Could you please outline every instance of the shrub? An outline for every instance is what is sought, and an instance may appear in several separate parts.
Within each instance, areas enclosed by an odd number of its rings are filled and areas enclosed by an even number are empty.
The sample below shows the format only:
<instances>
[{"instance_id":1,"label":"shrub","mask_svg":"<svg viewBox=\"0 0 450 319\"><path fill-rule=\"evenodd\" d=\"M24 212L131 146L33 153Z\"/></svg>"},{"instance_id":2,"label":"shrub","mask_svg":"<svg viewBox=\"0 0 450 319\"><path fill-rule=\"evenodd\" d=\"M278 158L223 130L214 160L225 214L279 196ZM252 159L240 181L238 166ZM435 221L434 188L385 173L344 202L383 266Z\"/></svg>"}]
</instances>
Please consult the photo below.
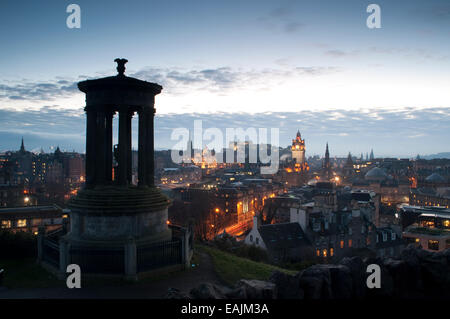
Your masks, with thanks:
<instances>
[{"instance_id":1,"label":"shrub","mask_svg":"<svg viewBox=\"0 0 450 319\"><path fill-rule=\"evenodd\" d=\"M3 259L29 258L33 258L37 256L37 240L36 236L30 233L26 232L17 232L15 233L7 231L0 231L0 258Z\"/></svg>"}]
</instances>

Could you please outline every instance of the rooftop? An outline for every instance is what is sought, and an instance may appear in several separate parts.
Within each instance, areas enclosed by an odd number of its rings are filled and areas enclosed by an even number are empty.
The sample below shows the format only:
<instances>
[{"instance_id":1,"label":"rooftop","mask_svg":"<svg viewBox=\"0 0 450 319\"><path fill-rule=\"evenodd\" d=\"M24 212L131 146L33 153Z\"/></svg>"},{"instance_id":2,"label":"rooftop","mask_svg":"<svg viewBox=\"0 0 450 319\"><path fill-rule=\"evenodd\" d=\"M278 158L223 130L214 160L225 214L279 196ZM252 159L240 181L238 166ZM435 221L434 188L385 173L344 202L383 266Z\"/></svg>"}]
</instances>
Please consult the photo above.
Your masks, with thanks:
<instances>
[{"instance_id":1,"label":"rooftop","mask_svg":"<svg viewBox=\"0 0 450 319\"><path fill-rule=\"evenodd\" d=\"M269 249L292 248L296 248L305 245L310 244L306 237L299 223L279 223L275 224L263 225L258 228L258 230L264 242Z\"/></svg>"}]
</instances>

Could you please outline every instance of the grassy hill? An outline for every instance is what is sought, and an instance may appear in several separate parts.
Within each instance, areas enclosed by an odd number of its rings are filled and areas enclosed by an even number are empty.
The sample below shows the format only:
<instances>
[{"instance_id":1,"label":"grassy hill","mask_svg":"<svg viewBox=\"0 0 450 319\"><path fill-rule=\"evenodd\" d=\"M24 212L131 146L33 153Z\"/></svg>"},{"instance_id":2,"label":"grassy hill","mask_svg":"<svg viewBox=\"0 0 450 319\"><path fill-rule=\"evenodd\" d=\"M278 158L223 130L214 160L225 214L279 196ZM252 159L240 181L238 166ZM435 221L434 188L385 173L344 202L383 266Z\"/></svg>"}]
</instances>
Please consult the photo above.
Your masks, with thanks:
<instances>
[{"instance_id":1,"label":"grassy hill","mask_svg":"<svg viewBox=\"0 0 450 319\"><path fill-rule=\"evenodd\" d=\"M231 286L241 279L249 279L268 280L273 271L276 270L291 274L297 273L299 271L288 270L271 265L250 260L245 258L239 257L212 247L211 247L198 244L194 247L199 250L207 253L212 257L215 270L218 276L226 283Z\"/></svg>"}]
</instances>

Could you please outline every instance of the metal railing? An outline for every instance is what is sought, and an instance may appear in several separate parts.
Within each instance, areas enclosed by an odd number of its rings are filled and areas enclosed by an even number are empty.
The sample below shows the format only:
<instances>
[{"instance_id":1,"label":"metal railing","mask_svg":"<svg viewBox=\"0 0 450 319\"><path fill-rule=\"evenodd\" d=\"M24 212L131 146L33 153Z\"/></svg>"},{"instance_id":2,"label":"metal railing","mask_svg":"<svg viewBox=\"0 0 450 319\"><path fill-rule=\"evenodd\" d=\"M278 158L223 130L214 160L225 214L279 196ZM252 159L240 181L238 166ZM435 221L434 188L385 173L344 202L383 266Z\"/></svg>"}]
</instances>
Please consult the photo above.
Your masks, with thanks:
<instances>
[{"instance_id":1,"label":"metal railing","mask_svg":"<svg viewBox=\"0 0 450 319\"><path fill-rule=\"evenodd\" d=\"M43 243L43 260L58 269L59 267L59 257L60 253L59 248L59 244L55 241L48 238L44 238Z\"/></svg>"},{"instance_id":2,"label":"metal railing","mask_svg":"<svg viewBox=\"0 0 450 319\"><path fill-rule=\"evenodd\" d=\"M79 246L70 248L70 263L76 264L80 266L83 272L93 274L103 273L108 274L122 274L125 272L124 249L119 247L114 249L108 248L108 249L88 247L81 247Z\"/></svg>"},{"instance_id":3,"label":"metal railing","mask_svg":"<svg viewBox=\"0 0 450 319\"><path fill-rule=\"evenodd\" d=\"M0 269L0 287L2 286L4 277L4 273L5 273L4 269Z\"/></svg>"},{"instance_id":4,"label":"metal railing","mask_svg":"<svg viewBox=\"0 0 450 319\"><path fill-rule=\"evenodd\" d=\"M144 246L137 247L137 271L139 272L152 270L157 268L161 268L167 266L181 264L183 263L182 257L183 251L182 253L183 248L182 241L178 239L173 240Z\"/></svg>"}]
</instances>

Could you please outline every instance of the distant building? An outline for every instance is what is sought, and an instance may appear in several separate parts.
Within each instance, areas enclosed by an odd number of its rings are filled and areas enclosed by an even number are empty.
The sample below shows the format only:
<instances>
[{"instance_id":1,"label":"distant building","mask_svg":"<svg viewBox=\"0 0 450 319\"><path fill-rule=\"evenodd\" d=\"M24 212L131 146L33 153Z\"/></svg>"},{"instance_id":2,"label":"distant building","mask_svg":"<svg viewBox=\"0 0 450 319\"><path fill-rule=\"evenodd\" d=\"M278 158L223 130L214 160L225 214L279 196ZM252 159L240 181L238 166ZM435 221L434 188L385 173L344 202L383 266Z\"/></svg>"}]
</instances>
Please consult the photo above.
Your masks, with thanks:
<instances>
[{"instance_id":1,"label":"distant building","mask_svg":"<svg viewBox=\"0 0 450 319\"><path fill-rule=\"evenodd\" d=\"M392 175L387 174L385 169L378 167L372 167L364 176L364 180L360 179L354 179L352 183L352 187L371 191L381 195L381 203L391 206L403 203L408 203L409 199L409 195L411 187L411 183L407 176L399 176L394 178Z\"/></svg>"},{"instance_id":2,"label":"distant building","mask_svg":"<svg viewBox=\"0 0 450 319\"><path fill-rule=\"evenodd\" d=\"M326 146L325 157L323 161L321 176L321 179L325 181L330 181L330 180L332 177L332 170L330 160L330 156L328 144L327 142Z\"/></svg>"},{"instance_id":3,"label":"distant building","mask_svg":"<svg viewBox=\"0 0 450 319\"><path fill-rule=\"evenodd\" d=\"M380 195L370 191L358 190L351 190L350 186L338 187L333 182L318 182L313 186L306 186L291 190L286 194L269 199L266 203L261 216L261 222L268 224L275 225L290 223L298 223L309 242L308 251L313 253L315 259L321 261L338 259L358 253L365 255L393 256L398 255L405 245L401 237L401 226L396 222L380 223ZM246 243L250 240L250 236L246 236Z\"/></svg>"},{"instance_id":4,"label":"distant building","mask_svg":"<svg viewBox=\"0 0 450 319\"><path fill-rule=\"evenodd\" d=\"M292 155L292 160L297 164L303 165L306 161L305 154L305 140L301 138L301 135L299 130L296 135L296 138L292 140L292 145L291 149Z\"/></svg>"},{"instance_id":5,"label":"distant building","mask_svg":"<svg viewBox=\"0 0 450 319\"><path fill-rule=\"evenodd\" d=\"M30 195L28 191L25 189L23 185L13 184L0 184L0 208L13 207L19 207L37 205L36 198L32 195Z\"/></svg>"},{"instance_id":6,"label":"distant building","mask_svg":"<svg viewBox=\"0 0 450 319\"><path fill-rule=\"evenodd\" d=\"M426 250L431 251L441 251L450 248L450 210L442 207L427 207L403 206L401 212L403 222L406 227L403 232L403 236L407 241L421 247Z\"/></svg>"},{"instance_id":7,"label":"distant building","mask_svg":"<svg viewBox=\"0 0 450 319\"><path fill-rule=\"evenodd\" d=\"M0 208L0 226L2 230L11 231L11 232L24 231L37 234L39 226L44 226L46 231L52 231L61 228L63 224L63 219L68 218L67 211L55 205L51 206L33 206L27 207L5 208Z\"/></svg>"},{"instance_id":8,"label":"distant building","mask_svg":"<svg viewBox=\"0 0 450 319\"><path fill-rule=\"evenodd\" d=\"M308 172L310 168L306 160L305 151L306 153L305 139L302 138L299 130L296 135L295 139L292 140L291 153L292 162L288 162L283 169L279 170L279 173L275 177L276 180L283 183L289 187L295 186L299 186L303 185L307 182L308 178Z\"/></svg>"},{"instance_id":9,"label":"distant building","mask_svg":"<svg viewBox=\"0 0 450 319\"><path fill-rule=\"evenodd\" d=\"M254 245L263 249L266 250L271 260L276 263L291 262L299 262L299 261L312 258L312 252L310 243L298 222L261 225L258 224L258 219L255 215L252 229L247 235L244 242L248 245Z\"/></svg>"},{"instance_id":10,"label":"distant building","mask_svg":"<svg viewBox=\"0 0 450 319\"><path fill-rule=\"evenodd\" d=\"M439 207L450 208L450 187L438 188L438 189L426 187L423 187L415 189L411 189L409 200L409 205L424 206L435 206Z\"/></svg>"}]
</instances>

